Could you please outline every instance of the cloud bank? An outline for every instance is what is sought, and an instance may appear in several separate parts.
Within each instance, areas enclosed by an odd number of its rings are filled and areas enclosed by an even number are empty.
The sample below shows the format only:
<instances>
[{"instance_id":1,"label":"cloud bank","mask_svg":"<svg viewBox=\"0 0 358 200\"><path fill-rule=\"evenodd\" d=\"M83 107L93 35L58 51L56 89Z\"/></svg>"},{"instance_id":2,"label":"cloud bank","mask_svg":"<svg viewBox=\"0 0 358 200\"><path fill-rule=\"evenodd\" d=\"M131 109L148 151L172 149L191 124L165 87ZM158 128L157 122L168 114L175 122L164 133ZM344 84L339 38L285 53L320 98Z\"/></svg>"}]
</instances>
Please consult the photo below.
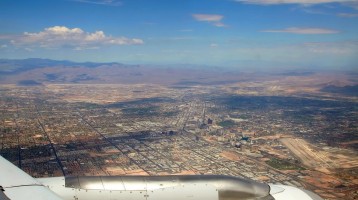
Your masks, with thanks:
<instances>
[{"instance_id":1,"label":"cloud bank","mask_svg":"<svg viewBox=\"0 0 358 200\"><path fill-rule=\"evenodd\" d=\"M318 54L326 54L335 55L352 54L356 54L358 51L358 41L345 41L341 42L313 42L305 43L303 47L307 49L311 52Z\"/></svg>"},{"instance_id":2,"label":"cloud bank","mask_svg":"<svg viewBox=\"0 0 358 200\"><path fill-rule=\"evenodd\" d=\"M275 30L264 30L260 32L280 33L284 33L299 34L335 34L340 32L337 30L330 29L316 28L306 28L290 27L290 28Z\"/></svg>"},{"instance_id":3,"label":"cloud bank","mask_svg":"<svg viewBox=\"0 0 358 200\"><path fill-rule=\"evenodd\" d=\"M72 1L83 3L95 4L100 5L115 6L121 6L122 4L122 2L117 0L74 0Z\"/></svg>"},{"instance_id":4,"label":"cloud bank","mask_svg":"<svg viewBox=\"0 0 358 200\"><path fill-rule=\"evenodd\" d=\"M132 39L124 37L118 37L108 36L102 31L96 31L92 33L85 32L79 28L68 28L64 26L56 26L52 27L46 28L43 31L35 33L26 32L22 35L15 38L10 42L16 46L24 46L28 47L30 46L48 48L52 48L67 47L79 50L82 49L90 49L97 48L104 45L139 45L144 43L143 40L135 38Z\"/></svg>"},{"instance_id":5,"label":"cloud bank","mask_svg":"<svg viewBox=\"0 0 358 200\"><path fill-rule=\"evenodd\" d=\"M300 4L309 5L327 3L355 3L358 1L356 0L234 0L237 2L241 2L251 4L260 4L265 5L282 4Z\"/></svg>"}]
</instances>

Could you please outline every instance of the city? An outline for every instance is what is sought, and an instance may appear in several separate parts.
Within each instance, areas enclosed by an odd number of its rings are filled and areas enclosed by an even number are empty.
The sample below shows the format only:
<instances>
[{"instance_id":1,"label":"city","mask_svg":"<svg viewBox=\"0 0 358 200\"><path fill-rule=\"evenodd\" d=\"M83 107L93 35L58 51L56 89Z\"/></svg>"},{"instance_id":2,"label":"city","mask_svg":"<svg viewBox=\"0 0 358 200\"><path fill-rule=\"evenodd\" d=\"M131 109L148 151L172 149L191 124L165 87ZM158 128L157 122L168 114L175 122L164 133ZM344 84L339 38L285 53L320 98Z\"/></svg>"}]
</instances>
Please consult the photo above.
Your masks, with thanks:
<instances>
[{"instance_id":1,"label":"city","mask_svg":"<svg viewBox=\"0 0 358 200\"><path fill-rule=\"evenodd\" d=\"M358 161L356 142L357 102L345 99L327 100L329 96L313 97L286 96L281 94L268 96L265 88L255 87L254 92L244 87L245 83L239 83L241 89L227 85L211 86L185 86L165 87L161 85L127 84L51 84L40 86L27 86L5 85L1 86L1 155L8 159L34 177L49 177L67 175L148 175L221 174L253 179L262 182L283 184L306 188L328 199L354 199L357 195L357 171ZM267 82L263 82L264 87L270 87Z\"/></svg>"},{"instance_id":2,"label":"city","mask_svg":"<svg viewBox=\"0 0 358 200\"><path fill-rule=\"evenodd\" d=\"M0 0L0 168L3 173L0 177L0 199L27 200L67 199L78 200L106 199L111 200L220 200L256 199L269 200L358 200L358 0L101 0Z\"/></svg>"}]
</instances>

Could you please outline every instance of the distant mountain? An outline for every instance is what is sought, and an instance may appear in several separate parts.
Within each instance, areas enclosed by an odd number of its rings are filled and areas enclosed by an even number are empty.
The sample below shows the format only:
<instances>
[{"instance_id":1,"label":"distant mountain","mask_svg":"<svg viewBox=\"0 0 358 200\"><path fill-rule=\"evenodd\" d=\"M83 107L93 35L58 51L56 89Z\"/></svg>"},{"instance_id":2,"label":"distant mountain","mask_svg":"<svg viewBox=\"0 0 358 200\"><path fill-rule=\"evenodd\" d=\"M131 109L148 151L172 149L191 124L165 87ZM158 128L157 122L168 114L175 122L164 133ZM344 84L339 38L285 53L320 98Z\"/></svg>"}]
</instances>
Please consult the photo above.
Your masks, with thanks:
<instances>
[{"instance_id":1,"label":"distant mountain","mask_svg":"<svg viewBox=\"0 0 358 200\"><path fill-rule=\"evenodd\" d=\"M276 75L285 76L309 76L315 74L314 72L308 71L298 72L299 71L295 72L289 72L279 73Z\"/></svg>"},{"instance_id":2,"label":"distant mountain","mask_svg":"<svg viewBox=\"0 0 358 200\"><path fill-rule=\"evenodd\" d=\"M167 67L163 66L131 65L113 62L105 63L83 62L61 61L46 59L31 58L31 59L16 60L8 59L0 59L0 84L16 84L22 86L43 86L47 84L136 84L163 84L173 86L183 86L214 85L220 85L234 83L243 79L238 72L233 72L229 73L225 70L220 68L216 69L190 65L170 66Z\"/></svg>"},{"instance_id":3,"label":"distant mountain","mask_svg":"<svg viewBox=\"0 0 358 200\"><path fill-rule=\"evenodd\" d=\"M0 74L12 74L20 72L22 72L39 68L50 67L74 67L78 66L90 68L93 68L105 65L110 66L122 66L122 64L114 62L106 63L84 62L75 62L64 60L60 60L62 61L47 59L33 58L29 58L27 59L0 59Z\"/></svg>"},{"instance_id":4,"label":"distant mountain","mask_svg":"<svg viewBox=\"0 0 358 200\"><path fill-rule=\"evenodd\" d=\"M337 93L352 96L358 96L357 93L358 86L351 86L341 87L347 85L356 85L356 76L350 74L345 76L353 81L342 81L342 83L335 83L329 78L325 81L326 76L320 77L318 73L305 70L301 71L296 70L274 72L243 72L239 69L227 68L223 67L219 68L214 67L190 65L170 65L166 66L144 65L131 65L112 62L103 63L87 62L75 62L64 60L56 60L33 58L19 60L9 59L0 59L0 84L16 84L22 86L45 86L48 84L144 84L161 84L175 88L187 89L192 87L226 85L232 85L229 87L236 87L235 83L244 82L250 82L268 80L282 80L287 81L291 78L296 81L298 76L305 80L311 81L312 87L321 88L323 92ZM303 76L313 76L307 79Z\"/></svg>"},{"instance_id":5,"label":"distant mountain","mask_svg":"<svg viewBox=\"0 0 358 200\"><path fill-rule=\"evenodd\" d=\"M358 96L358 85L351 86L337 87L339 86L329 85L327 86L322 88L321 91L324 92L340 94L344 95L353 96Z\"/></svg>"},{"instance_id":6,"label":"distant mountain","mask_svg":"<svg viewBox=\"0 0 358 200\"><path fill-rule=\"evenodd\" d=\"M41 86L42 84L33 80L21 80L23 81L19 81L18 84L18 85L23 86Z\"/></svg>"}]
</instances>

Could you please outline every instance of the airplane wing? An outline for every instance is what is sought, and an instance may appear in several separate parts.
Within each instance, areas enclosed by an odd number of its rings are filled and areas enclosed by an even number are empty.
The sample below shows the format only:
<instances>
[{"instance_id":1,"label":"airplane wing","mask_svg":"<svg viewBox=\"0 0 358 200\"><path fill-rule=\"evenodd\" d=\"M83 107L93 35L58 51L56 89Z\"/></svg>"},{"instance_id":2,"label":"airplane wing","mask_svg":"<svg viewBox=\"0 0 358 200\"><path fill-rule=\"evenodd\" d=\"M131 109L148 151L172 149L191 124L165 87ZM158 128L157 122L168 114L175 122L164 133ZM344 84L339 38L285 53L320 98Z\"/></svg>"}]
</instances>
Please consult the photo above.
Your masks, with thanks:
<instances>
[{"instance_id":1,"label":"airplane wing","mask_svg":"<svg viewBox=\"0 0 358 200\"><path fill-rule=\"evenodd\" d=\"M186 200L201 199L224 200L233 199L300 200L322 200L322 198L309 191L289 186L281 185L270 185L228 176L199 175L185 176L157 176L153 177L141 176L124 176L102 177L64 177L35 179L30 176L2 157L0 155L0 200L46 200L81 199L89 200L108 199L117 200L121 199L130 200L164 200L173 199Z\"/></svg>"},{"instance_id":2,"label":"airplane wing","mask_svg":"<svg viewBox=\"0 0 358 200\"><path fill-rule=\"evenodd\" d=\"M30 200L60 200L62 199L46 187L27 174L5 159L0 156L0 200L25 200L23 199Z\"/></svg>"},{"instance_id":3,"label":"airplane wing","mask_svg":"<svg viewBox=\"0 0 358 200\"><path fill-rule=\"evenodd\" d=\"M270 189L271 187L270 193L274 198L276 200L296 200L294 199L301 200L323 200L321 197L312 192L307 190L301 189L295 187L284 185L278 185L270 184Z\"/></svg>"}]
</instances>

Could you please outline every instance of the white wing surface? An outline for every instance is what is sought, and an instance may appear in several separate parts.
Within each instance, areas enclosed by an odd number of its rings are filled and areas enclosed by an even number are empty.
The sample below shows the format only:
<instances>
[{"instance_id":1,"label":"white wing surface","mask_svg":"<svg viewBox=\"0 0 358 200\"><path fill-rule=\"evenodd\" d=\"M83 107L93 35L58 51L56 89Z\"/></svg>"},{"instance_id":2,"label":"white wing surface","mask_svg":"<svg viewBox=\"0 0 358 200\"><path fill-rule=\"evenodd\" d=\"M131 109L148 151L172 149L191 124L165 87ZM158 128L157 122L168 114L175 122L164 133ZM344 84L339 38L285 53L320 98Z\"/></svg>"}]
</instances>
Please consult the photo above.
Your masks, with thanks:
<instances>
[{"instance_id":1,"label":"white wing surface","mask_svg":"<svg viewBox=\"0 0 358 200\"><path fill-rule=\"evenodd\" d=\"M23 199L30 200L61 200L61 198L59 197L45 186L40 183L30 176L2 157L0 155L0 200L25 200Z\"/></svg>"}]
</instances>

